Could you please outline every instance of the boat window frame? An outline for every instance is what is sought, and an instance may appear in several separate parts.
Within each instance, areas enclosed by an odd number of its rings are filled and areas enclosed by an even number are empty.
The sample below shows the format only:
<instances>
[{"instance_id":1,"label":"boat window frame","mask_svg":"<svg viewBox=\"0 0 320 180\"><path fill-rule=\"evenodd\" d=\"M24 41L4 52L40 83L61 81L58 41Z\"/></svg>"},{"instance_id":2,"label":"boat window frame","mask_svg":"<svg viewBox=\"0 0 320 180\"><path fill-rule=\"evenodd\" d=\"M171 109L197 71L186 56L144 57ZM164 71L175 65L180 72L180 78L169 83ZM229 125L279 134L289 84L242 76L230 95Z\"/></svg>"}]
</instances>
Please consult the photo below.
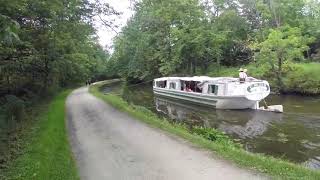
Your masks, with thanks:
<instances>
[{"instance_id":1,"label":"boat window frame","mask_svg":"<svg viewBox=\"0 0 320 180\"><path fill-rule=\"evenodd\" d=\"M156 81L156 83L155 87L160 88L166 88L167 84L167 80L159 80L161 81Z\"/></svg>"},{"instance_id":2,"label":"boat window frame","mask_svg":"<svg viewBox=\"0 0 320 180\"><path fill-rule=\"evenodd\" d=\"M169 89L172 89L177 90L177 83L175 82L169 82ZM171 86L173 83L174 87L172 88Z\"/></svg>"},{"instance_id":3,"label":"boat window frame","mask_svg":"<svg viewBox=\"0 0 320 180\"><path fill-rule=\"evenodd\" d=\"M208 94L218 95L219 89L219 85L215 84L208 84ZM216 87L214 89L214 93L212 93L212 86Z\"/></svg>"}]
</instances>

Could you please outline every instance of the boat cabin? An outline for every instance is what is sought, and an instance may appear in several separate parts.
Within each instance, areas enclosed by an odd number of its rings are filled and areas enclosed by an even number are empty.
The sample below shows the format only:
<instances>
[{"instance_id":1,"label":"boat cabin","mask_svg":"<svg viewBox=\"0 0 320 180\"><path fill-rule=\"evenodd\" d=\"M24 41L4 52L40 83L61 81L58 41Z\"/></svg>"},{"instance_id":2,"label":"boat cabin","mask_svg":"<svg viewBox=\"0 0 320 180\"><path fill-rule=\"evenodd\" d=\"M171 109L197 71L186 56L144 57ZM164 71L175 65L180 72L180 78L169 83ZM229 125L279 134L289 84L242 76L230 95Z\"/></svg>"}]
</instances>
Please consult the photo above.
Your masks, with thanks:
<instances>
[{"instance_id":1,"label":"boat cabin","mask_svg":"<svg viewBox=\"0 0 320 180\"><path fill-rule=\"evenodd\" d=\"M175 78L169 77L171 78L163 78L155 79L154 84L154 88L160 88L172 90L188 92L195 93L199 93L217 95L224 95L225 85L225 83L219 82L217 81L213 82L213 80L217 80L218 79L208 77L204 78L204 77L181 78Z\"/></svg>"},{"instance_id":2,"label":"boat cabin","mask_svg":"<svg viewBox=\"0 0 320 180\"><path fill-rule=\"evenodd\" d=\"M208 105L213 106L218 109L259 109L259 102L270 94L270 90L269 83L263 80L259 80L251 77L247 78L244 82L239 80L239 78L225 77L215 77L215 78L204 76L196 76L194 77L167 77L159 78L154 80L153 89L154 93L161 96L165 96L170 98L174 98L189 101L194 103Z\"/></svg>"},{"instance_id":3,"label":"boat cabin","mask_svg":"<svg viewBox=\"0 0 320 180\"><path fill-rule=\"evenodd\" d=\"M212 95L217 96L240 95L247 94L245 93L250 92L264 90L269 91L269 85L262 82L262 80L258 80L254 78L248 78L247 82L241 83L238 78L227 77L223 77L213 78L205 76L196 76L194 77L167 77L155 79L154 81L153 88L160 89L193 93ZM247 86L253 83L256 85L253 87ZM258 83L256 82L261 82L263 83Z\"/></svg>"}]
</instances>

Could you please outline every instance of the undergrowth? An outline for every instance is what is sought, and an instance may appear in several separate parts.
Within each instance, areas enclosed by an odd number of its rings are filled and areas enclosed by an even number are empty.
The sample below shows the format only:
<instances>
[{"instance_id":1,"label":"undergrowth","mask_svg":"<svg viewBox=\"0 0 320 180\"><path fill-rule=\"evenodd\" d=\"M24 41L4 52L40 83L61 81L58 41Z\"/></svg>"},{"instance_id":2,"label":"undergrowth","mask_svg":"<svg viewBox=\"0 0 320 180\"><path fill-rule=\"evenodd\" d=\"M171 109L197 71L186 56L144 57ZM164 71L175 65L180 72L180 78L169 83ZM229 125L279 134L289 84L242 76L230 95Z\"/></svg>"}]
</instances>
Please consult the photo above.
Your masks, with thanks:
<instances>
[{"instance_id":1,"label":"undergrowth","mask_svg":"<svg viewBox=\"0 0 320 180\"><path fill-rule=\"evenodd\" d=\"M29 131L23 134L27 137L19 138L25 141L22 148L23 149L16 159L6 165L8 166L0 173L0 179L33 179L37 180L52 179L67 179L65 180L79 179L77 170L71 151L67 135L65 124L65 101L70 91L64 91L56 96L49 104L44 106L45 108L41 110L38 115L33 118L37 119L27 127L24 125L24 129Z\"/></svg>"}]
</instances>

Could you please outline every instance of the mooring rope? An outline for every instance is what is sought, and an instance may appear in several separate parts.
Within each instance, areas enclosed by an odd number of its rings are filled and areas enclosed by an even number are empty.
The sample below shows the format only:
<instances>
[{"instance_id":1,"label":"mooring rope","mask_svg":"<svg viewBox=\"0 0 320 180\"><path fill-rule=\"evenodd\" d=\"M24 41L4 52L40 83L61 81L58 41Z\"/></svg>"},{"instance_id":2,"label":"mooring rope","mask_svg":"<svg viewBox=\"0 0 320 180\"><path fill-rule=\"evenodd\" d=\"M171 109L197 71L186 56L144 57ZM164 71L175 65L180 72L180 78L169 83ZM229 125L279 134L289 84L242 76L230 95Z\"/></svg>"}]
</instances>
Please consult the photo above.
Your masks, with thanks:
<instances>
[{"instance_id":1,"label":"mooring rope","mask_svg":"<svg viewBox=\"0 0 320 180\"><path fill-rule=\"evenodd\" d=\"M268 109L268 106L266 101L265 100L264 98L263 100L264 104L264 108L267 109Z\"/></svg>"}]
</instances>

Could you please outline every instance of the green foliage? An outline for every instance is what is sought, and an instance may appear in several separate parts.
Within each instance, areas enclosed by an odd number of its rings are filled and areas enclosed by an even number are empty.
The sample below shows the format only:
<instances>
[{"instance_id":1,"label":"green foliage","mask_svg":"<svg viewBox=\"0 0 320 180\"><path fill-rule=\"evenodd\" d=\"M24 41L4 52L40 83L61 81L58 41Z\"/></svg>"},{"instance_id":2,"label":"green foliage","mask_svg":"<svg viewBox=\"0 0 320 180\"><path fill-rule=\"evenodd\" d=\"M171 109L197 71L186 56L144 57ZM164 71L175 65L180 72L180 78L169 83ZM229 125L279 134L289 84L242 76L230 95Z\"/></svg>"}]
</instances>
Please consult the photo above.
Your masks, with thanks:
<instances>
[{"instance_id":1,"label":"green foliage","mask_svg":"<svg viewBox=\"0 0 320 180\"><path fill-rule=\"evenodd\" d=\"M283 27L282 28L276 29L271 30L266 40L258 44L257 47L260 50L258 58L262 57L260 58L263 60L269 61L271 65L276 64L274 61L278 62L278 59L282 59L284 62L290 60L294 60L298 61L304 59L303 52L305 52L308 48L307 44L311 43L311 39L307 37L302 36L301 30L299 28Z\"/></svg>"},{"instance_id":2,"label":"green foliage","mask_svg":"<svg viewBox=\"0 0 320 180\"><path fill-rule=\"evenodd\" d=\"M6 109L7 117L9 121L22 121L24 119L25 113L25 102L19 98L13 95L7 95L6 98L7 103L4 105L6 105ZM13 123L15 122L10 122Z\"/></svg>"},{"instance_id":3,"label":"green foliage","mask_svg":"<svg viewBox=\"0 0 320 180\"><path fill-rule=\"evenodd\" d=\"M115 43L115 50L112 56L111 67L120 75L127 78L143 80L162 75L167 75L184 72L188 74L196 74L197 69L204 70L212 63L229 65L247 62L250 58L251 54L251 50L244 45L248 34L249 29L245 19L239 15L238 11L233 7L222 9L219 18L205 13L207 7L203 7L197 0L166 0L159 3L151 0L149 1L143 1L136 4L136 12L135 16L131 18L127 26L123 29L123 33L116 38ZM248 56L244 61L241 56Z\"/></svg>"},{"instance_id":4,"label":"green foliage","mask_svg":"<svg viewBox=\"0 0 320 180\"><path fill-rule=\"evenodd\" d=\"M214 77L224 76L227 77L234 77L238 76L239 71L238 73L239 68L237 67L229 67L231 68L224 66L222 66L218 67L218 66L214 64L210 66L209 67L207 70L206 75Z\"/></svg>"},{"instance_id":5,"label":"green foliage","mask_svg":"<svg viewBox=\"0 0 320 180\"><path fill-rule=\"evenodd\" d=\"M300 93L305 94L319 94L320 92L320 73L319 68L320 70L320 64L318 63L304 63L300 64L294 64L290 66L291 70L287 74L284 81L285 86L285 90L288 92Z\"/></svg>"},{"instance_id":6,"label":"green foliage","mask_svg":"<svg viewBox=\"0 0 320 180\"><path fill-rule=\"evenodd\" d=\"M72 91L64 91L55 97L48 107L44 108L47 110L41 112L36 119L37 123L28 130L27 137L23 139L29 143L25 143L24 152L13 161L8 164L8 168L4 170L1 169L0 179L35 179L39 180L48 179L69 179L67 180L79 179L77 170L70 147L67 136L67 132L65 128L65 101L68 94Z\"/></svg>"},{"instance_id":7,"label":"green foliage","mask_svg":"<svg viewBox=\"0 0 320 180\"><path fill-rule=\"evenodd\" d=\"M54 94L63 87L72 86L76 84L83 83L88 79L99 79L106 71L106 65L110 54L99 45L94 27L93 21L100 15L107 19L110 16L119 14L107 3L101 3L97 1L77 0L72 0L68 1L62 0L0 0L0 101L1 108L5 106L5 111L0 114L6 114L6 118L1 117L5 123L0 122L1 134L7 134L1 140L14 147L12 151L17 151L20 147L15 147L15 143L11 143L11 138L15 141L21 140L21 137L15 136L21 129L25 129L29 126L27 121L22 121L33 110L27 109L27 115L24 110L32 105L39 103L39 99L45 99L49 96ZM27 157L30 164L24 164L26 167L20 167L21 172L32 165L39 166L38 168L43 168L43 174L48 173L46 177L40 177L39 179L45 179L52 178L50 175L55 175L53 178L64 179L71 179L63 174L59 175L62 171L51 172L51 169L45 169L49 162L57 160L55 170L62 168L58 166L66 166L71 164L64 164L64 152L63 146L59 146L42 159L40 167L38 161L39 156L35 156ZM53 146L50 142L63 141L67 140L61 134L55 135L62 132L50 132L56 130L52 129L49 132L45 130L41 141L48 141L48 147ZM62 128L64 116L60 111L56 110L56 114L51 121L62 120L58 128ZM114 26L109 22L105 21L103 24L111 28ZM3 165L2 151L0 149L0 164ZM28 179L37 179L33 174L28 174ZM48 150L41 147L36 147L42 150L40 154ZM56 152L63 152L58 156L51 156ZM58 162L58 158L62 158L60 165ZM52 123L53 128L57 128L56 124ZM50 139L50 136L58 139L56 140ZM15 177L19 179L26 179L23 177ZM67 170L70 167L63 167ZM35 153L40 153L36 149ZM13 152L13 157L17 154ZM14 125L15 129L10 127ZM62 173L70 173L67 171Z\"/></svg>"},{"instance_id":8,"label":"green foliage","mask_svg":"<svg viewBox=\"0 0 320 180\"><path fill-rule=\"evenodd\" d=\"M104 51L98 43L93 26L91 22L95 16L99 15L98 8L100 13L105 13L109 9L104 4L98 3L91 3L85 0L75 1L48 1L44 0L36 1L31 0L19 1L14 1L2 0L0 10L0 89L0 95L7 93L21 95L27 90L39 94L44 94L49 90L55 87L61 87L85 81L86 79L101 75L105 70L106 62L109 57L108 52ZM108 15L114 14L110 11Z\"/></svg>"},{"instance_id":9,"label":"green foliage","mask_svg":"<svg viewBox=\"0 0 320 180\"><path fill-rule=\"evenodd\" d=\"M211 128L197 127L193 127L191 130L192 133L199 135L211 141L228 141L229 139L223 132L219 131L216 130Z\"/></svg>"},{"instance_id":10,"label":"green foliage","mask_svg":"<svg viewBox=\"0 0 320 180\"><path fill-rule=\"evenodd\" d=\"M236 76L235 67L246 66L251 63L257 63L250 71L259 78L263 77L270 81L274 88L281 91L285 91L286 64L293 62L301 62L311 59L316 62L319 58L320 46L320 2L315 0L308 1L298 0L241 0L237 1L229 0L209 1L187 0L164 0L160 2L153 0L143 0L135 3L135 14L114 41L114 52L107 64L108 74L121 76L131 80L148 80L155 77L171 75L200 75L207 74L212 76L221 75ZM231 69L226 71L225 66Z\"/></svg>"},{"instance_id":11,"label":"green foliage","mask_svg":"<svg viewBox=\"0 0 320 180\"><path fill-rule=\"evenodd\" d=\"M288 26L285 26L280 28L270 30L270 33L265 41L257 44L255 48L259 50L257 58L259 63L265 63L263 62L269 63L273 72L276 72L277 82L281 90L285 89L284 88L282 77L283 69L283 64L289 61L299 61L304 60L303 52L308 50L307 44L311 43L313 39L302 35L300 28L292 28Z\"/></svg>"},{"instance_id":12,"label":"green foliage","mask_svg":"<svg viewBox=\"0 0 320 180\"><path fill-rule=\"evenodd\" d=\"M18 23L10 18L10 17L0 14L0 42L6 45L10 46L14 44L15 42L19 42L20 40L17 34L18 30L20 27Z\"/></svg>"},{"instance_id":13,"label":"green foliage","mask_svg":"<svg viewBox=\"0 0 320 180\"><path fill-rule=\"evenodd\" d=\"M5 113L4 108L3 106L0 106L0 127L3 127L0 130L0 172L3 167L4 162L6 161L6 157L5 155L7 151L8 147L7 143L8 137L8 133L7 128L5 128L7 125L7 121ZM1 180L1 176L0 174L0 178Z\"/></svg>"}]
</instances>

